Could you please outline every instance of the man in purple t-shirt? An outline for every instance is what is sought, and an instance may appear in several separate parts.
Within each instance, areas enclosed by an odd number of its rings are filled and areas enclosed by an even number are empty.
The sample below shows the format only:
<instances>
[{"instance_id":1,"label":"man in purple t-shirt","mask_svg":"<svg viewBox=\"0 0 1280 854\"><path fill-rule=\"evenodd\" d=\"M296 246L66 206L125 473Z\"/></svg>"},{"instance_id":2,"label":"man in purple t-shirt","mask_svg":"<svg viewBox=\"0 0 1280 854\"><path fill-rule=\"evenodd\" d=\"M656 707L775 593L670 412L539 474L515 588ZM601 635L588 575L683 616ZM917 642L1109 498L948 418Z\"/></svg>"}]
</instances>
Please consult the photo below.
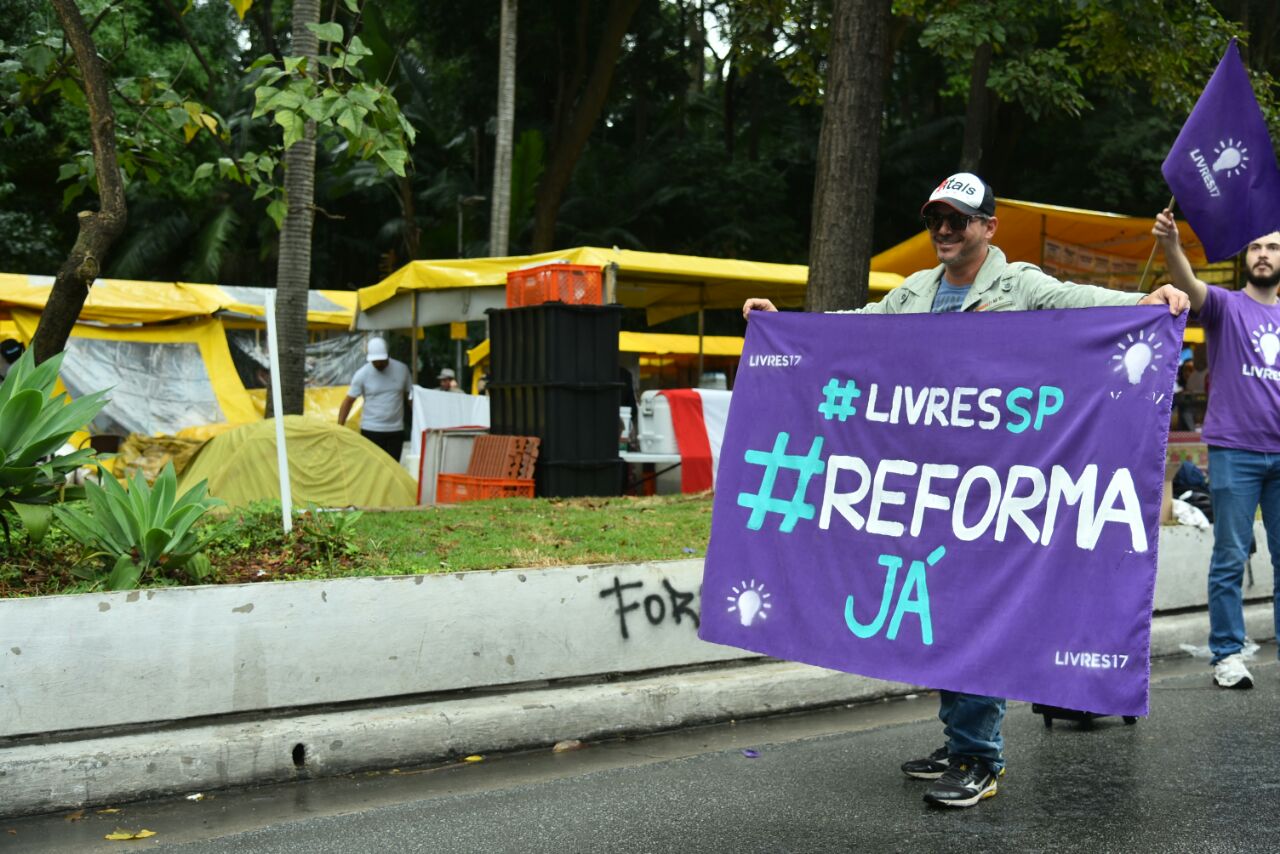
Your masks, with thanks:
<instances>
[{"instance_id":1,"label":"man in purple t-shirt","mask_svg":"<svg viewBox=\"0 0 1280 854\"><path fill-rule=\"evenodd\" d=\"M1214 545L1209 571L1210 647L1216 685L1225 688L1252 688L1253 681L1241 654L1245 638L1241 584L1257 509L1260 503L1276 584L1280 588L1280 330L1280 303L1276 298L1280 280L1280 232L1272 232L1251 242L1245 250L1245 286L1238 292L1210 286L1197 279L1179 244L1178 230L1169 209L1159 213L1152 231L1161 245L1174 286L1185 292L1206 331L1210 396L1201 435L1209 448L1209 474L1214 512ZM1280 630L1280 601L1276 599L1275 626Z\"/></svg>"}]
</instances>

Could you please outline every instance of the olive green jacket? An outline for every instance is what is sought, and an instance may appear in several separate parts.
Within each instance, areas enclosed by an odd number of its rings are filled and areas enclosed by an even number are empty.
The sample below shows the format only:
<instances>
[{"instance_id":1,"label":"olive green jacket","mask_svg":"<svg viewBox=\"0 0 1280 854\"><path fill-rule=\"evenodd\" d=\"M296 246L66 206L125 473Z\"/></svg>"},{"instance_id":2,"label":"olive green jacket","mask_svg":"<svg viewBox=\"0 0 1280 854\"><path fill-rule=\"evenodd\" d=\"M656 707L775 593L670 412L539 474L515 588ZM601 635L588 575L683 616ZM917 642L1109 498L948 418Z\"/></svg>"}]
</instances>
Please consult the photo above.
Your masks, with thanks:
<instances>
[{"instance_id":1,"label":"olive green jacket","mask_svg":"<svg viewBox=\"0 0 1280 854\"><path fill-rule=\"evenodd\" d=\"M1139 293L1111 290L1097 286L1062 282L1046 274L1033 264L1022 262L1008 262L1003 252L993 244L962 305L961 311L1010 311L1135 305L1144 295ZM931 312L944 268L939 265L934 268L914 273L877 303L867 305L856 312L890 314Z\"/></svg>"}]
</instances>

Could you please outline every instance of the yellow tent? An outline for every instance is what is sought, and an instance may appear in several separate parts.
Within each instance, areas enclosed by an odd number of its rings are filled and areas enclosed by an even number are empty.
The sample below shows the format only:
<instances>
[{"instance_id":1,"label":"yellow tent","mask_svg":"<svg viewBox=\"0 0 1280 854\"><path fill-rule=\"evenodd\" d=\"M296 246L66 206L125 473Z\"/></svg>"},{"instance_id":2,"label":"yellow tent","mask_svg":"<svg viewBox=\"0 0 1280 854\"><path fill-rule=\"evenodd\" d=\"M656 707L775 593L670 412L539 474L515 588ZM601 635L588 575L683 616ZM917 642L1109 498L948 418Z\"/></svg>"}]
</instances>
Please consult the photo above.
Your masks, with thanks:
<instances>
[{"instance_id":1,"label":"yellow tent","mask_svg":"<svg viewBox=\"0 0 1280 854\"><path fill-rule=\"evenodd\" d=\"M112 387L109 404L95 421L96 429L113 434L205 432L207 425L256 421L263 416L262 390L246 390L234 363L228 339L238 336L242 352L248 347L263 353L261 335L240 330L263 330L269 289L182 283L99 279L93 285L71 334L60 378L73 396ZM356 306L355 291L311 291L308 296L308 330L333 341L314 345L327 353L307 363L321 382L330 385L306 389L307 411L335 418L353 368L347 362L361 362L362 343L334 339L350 329ZM0 318L0 330L11 328L16 339L30 342L54 282L52 277L0 273Z\"/></svg>"},{"instance_id":2,"label":"yellow tent","mask_svg":"<svg viewBox=\"0 0 1280 854\"><path fill-rule=\"evenodd\" d=\"M322 507L407 507L416 504L416 485L412 478L396 461L362 436L333 422L308 416L285 416L285 428L293 504L300 508L312 503ZM180 490L207 479L210 493L234 506L243 506L257 500L280 500L277 460L275 423L273 419L244 425L212 437L188 464L180 479Z\"/></svg>"},{"instance_id":3,"label":"yellow tent","mask_svg":"<svg viewBox=\"0 0 1280 854\"><path fill-rule=\"evenodd\" d=\"M61 368L62 383L76 395L97 389L112 388L106 416L122 424L126 433L135 425L147 424L147 432L175 433L184 428L220 422L244 423L260 417L237 374L223 330L218 320L206 318L180 323L106 327L77 323L67 344L68 357ZM12 312L21 340L30 341L39 321L39 314L28 311Z\"/></svg>"},{"instance_id":4,"label":"yellow tent","mask_svg":"<svg viewBox=\"0 0 1280 854\"><path fill-rule=\"evenodd\" d=\"M1002 249L1010 260L1035 263L1055 275L1069 280L1134 288L1154 245L1151 229L1154 217L1137 217L1008 199L997 199L998 229L993 242ZM873 269L892 272L905 276L938 264L927 230L922 232L874 256L871 263ZM1184 222L1181 229L1185 250L1193 265L1199 267L1206 265L1203 249L1194 234ZM1162 262L1158 251L1154 263Z\"/></svg>"},{"instance_id":5,"label":"yellow tent","mask_svg":"<svg viewBox=\"0 0 1280 854\"><path fill-rule=\"evenodd\" d=\"M117 325L150 324L218 315L229 318L256 321L259 326L265 322L265 299L272 289L168 282L98 279L90 290L78 319L82 323ZM322 290L309 292L308 327L315 329L350 329L355 311L357 298L355 292ZM0 308L23 309L39 312L44 308L54 281L51 276L0 273Z\"/></svg>"},{"instance_id":6,"label":"yellow tent","mask_svg":"<svg viewBox=\"0 0 1280 854\"><path fill-rule=\"evenodd\" d=\"M409 328L453 321L484 319L484 309L505 307L505 287L507 272L550 263L564 263L605 268L616 264L616 301L627 307L645 309L650 325L705 309L740 307L747 297L765 296L781 306L797 307L803 304L808 272L807 266L591 247L581 247L533 255L491 258L412 261L375 285L360 290L356 326L361 329ZM872 293L884 293L902 281L900 274L872 272L869 283Z\"/></svg>"},{"instance_id":7,"label":"yellow tent","mask_svg":"<svg viewBox=\"0 0 1280 854\"><path fill-rule=\"evenodd\" d=\"M1136 217L1007 199L997 199L998 228L994 240L1010 260L1035 263L1051 275L1067 281L1097 284L1123 290L1136 290L1154 246L1151 228L1154 217ZM937 266L937 258L926 230L873 257L872 268L906 274ZM1208 265L1198 238L1184 222L1180 226L1184 248L1199 277L1212 284L1230 283L1235 275L1232 262ZM1161 255L1157 251L1144 290L1167 280ZM1205 343L1204 330L1197 326L1187 326L1183 339L1188 343Z\"/></svg>"}]
</instances>

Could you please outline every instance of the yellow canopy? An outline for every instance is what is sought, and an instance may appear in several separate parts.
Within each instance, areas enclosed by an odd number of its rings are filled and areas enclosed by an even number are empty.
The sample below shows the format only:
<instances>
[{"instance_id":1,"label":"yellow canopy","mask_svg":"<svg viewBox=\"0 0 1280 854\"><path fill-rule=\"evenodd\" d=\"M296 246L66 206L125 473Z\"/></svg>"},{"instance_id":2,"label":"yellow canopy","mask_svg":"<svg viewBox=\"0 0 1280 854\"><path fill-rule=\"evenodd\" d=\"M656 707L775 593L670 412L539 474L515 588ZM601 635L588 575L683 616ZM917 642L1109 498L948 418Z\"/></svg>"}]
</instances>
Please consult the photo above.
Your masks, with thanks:
<instances>
[{"instance_id":1,"label":"yellow canopy","mask_svg":"<svg viewBox=\"0 0 1280 854\"><path fill-rule=\"evenodd\" d=\"M98 279L90 290L79 320L116 325L160 322L212 315L219 307L218 302L208 294L171 283L141 282L124 280ZM40 312L44 308L54 281L53 277L15 274L0 274L0 305Z\"/></svg>"},{"instance_id":2,"label":"yellow canopy","mask_svg":"<svg viewBox=\"0 0 1280 854\"><path fill-rule=\"evenodd\" d=\"M555 262L600 267L617 264L617 299L623 306L646 309L648 322L653 324L708 308L738 308L750 296L768 297L781 306L797 307L803 304L808 272L807 266L591 247L580 247L533 255L493 258L426 260L408 263L378 284L359 290L360 328L393 328L397 322L408 326L406 310L388 311L385 304L416 292L446 292L461 289L487 289L485 305L499 307L504 304L506 276L511 271ZM901 274L872 272L869 283L873 293L884 293L901 282ZM424 324L444 321L425 310L418 310L416 320ZM474 304L462 309L474 317Z\"/></svg>"},{"instance_id":3,"label":"yellow canopy","mask_svg":"<svg viewBox=\"0 0 1280 854\"><path fill-rule=\"evenodd\" d=\"M1136 281L1154 245L1151 229L1154 217L1137 217L1008 199L997 199L998 228L993 242L1013 261L1026 261L1064 273L1073 281L1107 283L1101 280L1125 274ZM936 266L937 258L926 230L874 256L871 263L873 269L897 273L903 276ZM1182 222L1181 230L1185 251L1194 266L1206 264L1200 241L1186 224ZM1154 263L1161 264L1158 252ZM1136 264L1137 276L1132 272Z\"/></svg>"},{"instance_id":4,"label":"yellow canopy","mask_svg":"<svg viewBox=\"0 0 1280 854\"><path fill-rule=\"evenodd\" d=\"M271 289L168 282L98 279L90 290L78 320L82 322L116 325L150 324L218 315L244 317L260 323L265 316L265 298ZM23 309L39 312L44 308L54 281L50 276L0 273L0 309ZM348 291L313 291L309 293L308 325L314 328L349 329L352 323L356 307L356 293Z\"/></svg>"}]
</instances>

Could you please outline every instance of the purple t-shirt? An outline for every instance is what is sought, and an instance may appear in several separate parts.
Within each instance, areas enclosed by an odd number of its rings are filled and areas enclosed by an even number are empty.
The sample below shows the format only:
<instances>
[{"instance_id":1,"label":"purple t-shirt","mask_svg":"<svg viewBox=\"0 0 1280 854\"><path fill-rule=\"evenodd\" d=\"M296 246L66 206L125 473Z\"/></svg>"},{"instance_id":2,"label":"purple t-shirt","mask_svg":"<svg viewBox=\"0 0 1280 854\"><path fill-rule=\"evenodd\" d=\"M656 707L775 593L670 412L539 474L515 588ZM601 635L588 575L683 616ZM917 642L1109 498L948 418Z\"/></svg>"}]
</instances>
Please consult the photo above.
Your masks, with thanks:
<instances>
[{"instance_id":1,"label":"purple t-shirt","mask_svg":"<svg viewBox=\"0 0 1280 854\"><path fill-rule=\"evenodd\" d=\"M1269 306L1259 304L1244 292L1210 286L1198 316L1206 332L1208 347L1209 402L1202 431L1202 441L1210 445L1262 452L1280 452L1280 304Z\"/></svg>"}]
</instances>

